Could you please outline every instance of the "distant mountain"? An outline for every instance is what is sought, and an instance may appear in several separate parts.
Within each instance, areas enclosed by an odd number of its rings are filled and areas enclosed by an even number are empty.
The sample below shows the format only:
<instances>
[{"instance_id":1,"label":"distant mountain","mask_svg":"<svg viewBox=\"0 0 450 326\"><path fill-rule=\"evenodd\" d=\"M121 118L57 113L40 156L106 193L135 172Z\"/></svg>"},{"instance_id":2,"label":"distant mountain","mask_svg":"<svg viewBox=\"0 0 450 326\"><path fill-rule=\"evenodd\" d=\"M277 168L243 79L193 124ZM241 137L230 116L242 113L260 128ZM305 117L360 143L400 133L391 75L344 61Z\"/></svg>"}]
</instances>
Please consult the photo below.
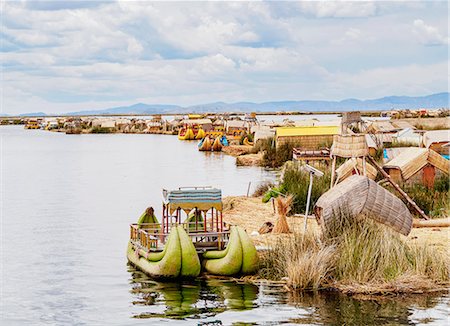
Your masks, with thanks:
<instances>
[{"instance_id":1,"label":"distant mountain","mask_svg":"<svg viewBox=\"0 0 450 326\"><path fill-rule=\"evenodd\" d=\"M18 116L33 117L39 117L46 116L47 114L43 112L34 112L32 113L27 113L21 114Z\"/></svg>"},{"instance_id":2,"label":"distant mountain","mask_svg":"<svg viewBox=\"0 0 450 326\"><path fill-rule=\"evenodd\" d=\"M398 96L392 96L369 100L347 99L340 101L316 101L312 100L300 101L285 101L260 103L242 102L229 104L221 102L192 106L186 109L190 112L213 112L234 111L247 112L252 111L263 112L286 111L306 111L310 112L331 111L346 111L359 110L363 111L376 110L405 109L432 108L436 108L449 107L449 92L418 97Z\"/></svg>"},{"instance_id":3,"label":"distant mountain","mask_svg":"<svg viewBox=\"0 0 450 326\"><path fill-rule=\"evenodd\" d=\"M124 114L148 114L165 113L178 111L182 109L182 107L175 105L165 105L155 104L155 105L140 103L132 105L99 110L93 110L73 112L68 113L65 115L96 115L115 114L119 115Z\"/></svg>"},{"instance_id":4,"label":"distant mountain","mask_svg":"<svg viewBox=\"0 0 450 326\"><path fill-rule=\"evenodd\" d=\"M334 112L358 110L363 111L378 111L394 109L443 108L441 107L449 108L449 98L450 93L444 92L425 96L414 97L404 96L392 96L375 99L365 100L354 99L352 98L339 101L322 101L314 100L292 101L280 101L259 103L247 102L228 103L222 102L217 102L184 107L176 105L168 105L139 103L129 106L116 107L98 110L90 110L66 113L65 115L119 115L134 114L141 115L164 114L184 114L192 112L200 113L209 112L266 112L289 111L314 112L323 112L332 111ZM22 114L22 116L46 116L45 112Z\"/></svg>"}]
</instances>

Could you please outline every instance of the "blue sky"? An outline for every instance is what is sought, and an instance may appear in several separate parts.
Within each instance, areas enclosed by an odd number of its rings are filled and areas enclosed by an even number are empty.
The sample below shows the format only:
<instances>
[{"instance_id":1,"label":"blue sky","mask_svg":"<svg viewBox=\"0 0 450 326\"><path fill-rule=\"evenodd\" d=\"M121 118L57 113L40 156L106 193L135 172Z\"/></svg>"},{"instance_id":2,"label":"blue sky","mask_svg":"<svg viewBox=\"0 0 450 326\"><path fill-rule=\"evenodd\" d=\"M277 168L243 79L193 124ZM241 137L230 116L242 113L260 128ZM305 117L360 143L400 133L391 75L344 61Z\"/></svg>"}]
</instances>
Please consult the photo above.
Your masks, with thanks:
<instances>
[{"instance_id":1,"label":"blue sky","mask_svg":"<svg viewBox=\"0 0 450 326\"><path fill-rule=\"evenodd\" d=\"M1 33L2 91L1 112L11 114L38 111L60 113L134 104L138 102L181 105L185 106L209 102L266 101L314 99L321 100L338 100L346 98L366 99L392 95L425 95L448 90L448 3L444 1L381 1L237 2L53 1L2 1Z\"/></svg>"}]
</instances>

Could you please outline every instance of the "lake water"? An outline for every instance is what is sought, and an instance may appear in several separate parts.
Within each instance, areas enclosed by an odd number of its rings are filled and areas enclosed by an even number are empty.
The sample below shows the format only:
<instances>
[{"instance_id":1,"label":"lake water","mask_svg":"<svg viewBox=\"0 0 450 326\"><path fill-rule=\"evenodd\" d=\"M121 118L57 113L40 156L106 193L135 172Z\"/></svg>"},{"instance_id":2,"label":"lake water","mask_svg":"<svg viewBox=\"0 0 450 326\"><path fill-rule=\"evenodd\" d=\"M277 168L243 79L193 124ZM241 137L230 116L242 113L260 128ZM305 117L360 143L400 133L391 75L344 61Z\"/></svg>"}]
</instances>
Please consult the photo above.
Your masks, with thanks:
<instances>
[{"instance_id":1,"label":"lake water","mask_svg":"<svg viewBox=\"0 0 450 326\"><path fill-rule=\"evenodd\" d=\"M37 130L24 130L22 126L0 127L1 145L1 325L97 325L172 324L195 325L203 323L226 325L245 323L272 325L280 323L326 325L386 323L401 324L442 324L448 320L449 296L427 296L387 299L380 301L356 299L336 294L294 295L276 288L211 280L170 283L157 283L127 265L125 252L129 234L128 224L135 221L145 208L151 205L160 213L161 189L182 186L209 185L222 188L224 195L245 195L250 181L253 187L263 180L273 178L272 173L256 167L235 167L234 158L218 153L205 154L197 151L195 142L182 142L172 136L148 135L68 135Z\"/></svg>"}]
</instances>

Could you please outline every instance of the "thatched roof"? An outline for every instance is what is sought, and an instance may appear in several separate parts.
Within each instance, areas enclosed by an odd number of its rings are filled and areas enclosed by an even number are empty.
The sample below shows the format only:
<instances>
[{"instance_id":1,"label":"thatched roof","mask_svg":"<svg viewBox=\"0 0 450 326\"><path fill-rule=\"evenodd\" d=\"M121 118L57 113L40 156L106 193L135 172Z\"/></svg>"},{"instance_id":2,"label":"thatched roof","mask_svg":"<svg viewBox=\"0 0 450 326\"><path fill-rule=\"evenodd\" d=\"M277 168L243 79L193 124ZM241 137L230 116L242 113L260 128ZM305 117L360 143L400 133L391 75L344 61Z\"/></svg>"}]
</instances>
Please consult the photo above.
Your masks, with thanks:
<instances>
[{"instance_id":1,"label":"thatched roof","mask_svg":"<svg viewBox=\"0 0 450 326\"><path fill-rule=\"evenodd\" d=\"M242 120L230 120L226 121L226 127L229 128L246 128L247 124L247 122Z\"/></svg>"},{"instance_id":2,"label":"thatched roof","mask_svg":"<svg viewBox=\"0 0 450 326\"><path fill-rule=\"evenodd\" d=\"M329 190L319 198L314 208L314 212L319 223L322 229L325 230L335 227L339 222L340 214L347 214L351 218L355 218L362 214L380 223L385 224L401 234L406 235L410 233L412 226L412 217L407 207L400 199L390 192L365 176L353 175Z\"/></svg>"},{"instance_id":3,"label":"thatched roof","mask_svg":"<svg viewBox=\"0 0 450 326\"><path fill-rule=\"evenodd\" d=\"M337 179L337 183L351 176L356 168L360 175L364 174L363 173L363 160L360 158L351 158L344 163L336 169ZM374 180L377 175L377 169L370 164L371 163L366 162L366 169L367 175L370 179Z\"/></svg>"},{"instance_id":4,"label":"thatched roof","mask_svg":"<svg viewBox=\"0 0 450 326\"><path fill-rule=\"evenodd\" d=\"M444 172L444 173L449 174L449 162L444 158L440 155L434 151L430 149L414 147L409 147L402 151L400 154L390 161L386 163L383 167L386 170L393 169L397 169L401 171L402 177L405 181L409 179L413 176L425 166L428 164L432 165Z\"/></svg>"},{"instance_id":5,"label":"thatched roof","mask_svg":"<svg viewBox=\"0 0 450 326\"><path fill-rule=\"evenodd\" d=\"M331 150L331 155L336 156L349 158L354 157L361 157L369 155L369 151L366 140L365 135L333 135L333 144Z\"/></svg>"},{"instance_id":6,"label":"thatched roof","mask_svg":"<svg viewBox=\"0 0 450 326\"><path fill-rule=\"evenodd\" d=\"M431 146L431 144L436 143L445 143L450 142L450 130L435 130L431 131L427 131L423 136L423 142L425 146L427 148Z\"/></svg>"},{"instance_id":7,"label":"thatched roof","mask_svg":"<svg viewBox=\"0 0 450 326\"><path fill-rule=\"evenodd\" d=\"M413 125L406 121L398 120L394 120L391 122L394 127L401 129L416 129Z\"/></svg>"},{"instance_id":8,"label":"thatched roof","mask_svg":"<svg viewBox=\"0 0 450 326\"><path fill-rule=\"evenodd\" d=\"M199 125L208 124L212 124L212 121L209 119L186 119L181 122L184 124L192 125L196 124Z\"/></svg>"},{"instance_id":9,"label":"thatched roof","mask_svg":"<svg viewBox=\"0 0 450 326\"><path fill-rule=\"evenodd\" d=\"M368 129L373 131L382 133L387 132L393 132L397 131L402 128L398 128L392 125L392 123L388 121L374 121L369 125Z\"/></svg>"}]
</instances>

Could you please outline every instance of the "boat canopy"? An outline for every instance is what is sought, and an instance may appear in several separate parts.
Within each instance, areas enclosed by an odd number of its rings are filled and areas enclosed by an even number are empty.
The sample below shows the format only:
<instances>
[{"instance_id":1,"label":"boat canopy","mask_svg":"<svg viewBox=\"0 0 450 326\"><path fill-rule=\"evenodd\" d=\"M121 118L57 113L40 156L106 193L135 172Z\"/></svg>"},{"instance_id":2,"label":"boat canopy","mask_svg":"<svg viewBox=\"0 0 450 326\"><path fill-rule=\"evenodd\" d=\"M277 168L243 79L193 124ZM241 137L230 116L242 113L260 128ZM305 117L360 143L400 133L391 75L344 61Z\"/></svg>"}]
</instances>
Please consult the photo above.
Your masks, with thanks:
<instances>
[{"instance_id":1,"label":"boat canopy","mask_svg":"<svg viewBox=\"0 0 450 326\"><path fill-rule=\"evenodd\" d=\"M163 204L168 207L171 214L178 209L183 209L187 214L195 208L201 211L207 211L213 208L221 212L222 208L222 194L220 189L205 187L181 187L177 190L163 190Z\"/></svg>"}]
</instances>

